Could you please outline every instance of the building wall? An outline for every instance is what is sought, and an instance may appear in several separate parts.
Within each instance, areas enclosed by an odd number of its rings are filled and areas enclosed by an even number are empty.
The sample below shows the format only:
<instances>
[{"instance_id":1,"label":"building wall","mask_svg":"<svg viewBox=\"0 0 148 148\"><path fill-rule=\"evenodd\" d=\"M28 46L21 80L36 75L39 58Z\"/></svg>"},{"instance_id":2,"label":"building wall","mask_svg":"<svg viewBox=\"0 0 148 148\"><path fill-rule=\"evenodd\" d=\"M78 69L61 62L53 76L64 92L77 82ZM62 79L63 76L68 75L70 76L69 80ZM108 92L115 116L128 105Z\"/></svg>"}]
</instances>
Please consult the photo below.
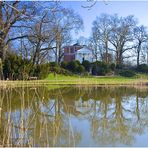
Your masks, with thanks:
<instances>
[{"instance_id":1,"label":"building wall","mask_svg":"<svg viewBox=\"0 0 148 148\"><path fill-rule=\"evenodd\" d=\"M84 60L88 60L89 62L93 62L93 57L92 50L91 50L86 47L84 47L76 51L75 58L75 60L79 60L81 64L83 61Z\"/></svg>"},{"instance_id":2,"label":"building wall","mask_svg":"<svg viewBox=\"0 0 148 148\"><path fill-rule=\"evenodd\" d=\"M75 45L73 46L68 46L64 48L64 61L69 62L75 60L75 57L76 51L80 49L81 48L83 47L79 45Z\"/></svg>"},{"instance_id":3,"label":"building wall","mask_svg":"<svg viewBox=\"0 0 148 148\"><path fill-rule=\"evenodd\" d=\"M64 50L64 61L70 62L71 61L75 60L75 49L76 48L72 47L68 46L70 47L65 47Z\"/></svg>"}]
</instances>

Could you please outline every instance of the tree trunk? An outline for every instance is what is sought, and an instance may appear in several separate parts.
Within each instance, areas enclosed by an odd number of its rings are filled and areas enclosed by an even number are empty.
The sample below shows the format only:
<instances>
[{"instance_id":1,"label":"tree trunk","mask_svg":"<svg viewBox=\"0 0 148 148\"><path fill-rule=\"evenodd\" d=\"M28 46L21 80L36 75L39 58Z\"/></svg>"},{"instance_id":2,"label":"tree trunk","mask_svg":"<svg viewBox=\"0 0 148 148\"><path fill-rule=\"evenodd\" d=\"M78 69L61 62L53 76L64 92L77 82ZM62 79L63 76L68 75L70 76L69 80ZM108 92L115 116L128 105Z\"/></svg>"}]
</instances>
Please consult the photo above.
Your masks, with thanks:
<instances>
[{"instance_id":1,"label":"tree trunk","mask_svg":"<svg viewBox=\"0 0 148 148\"><path fill-rule=\"evenodd\" d=\"M122 66L123 62L122 53L122 51L117 49L116 52L116 65L121 66Z\"/></svg>"},{"instance_id":2,"label":"tree trunk","mask_svg":"<svg viewBox=\"0 0 148 148\"><path fill-rule=\"evenodd\" d=\"M140 54L139 50L137 53L137 68L139 66Z\"/></svg>"},{"instance_id":3,"label":"tree trunk","mask_svg":"<svg viewBox=\"0 0 148 148\"><path fill-rule=\"evenodd\" d=\"M137 68L139 66L140 62L140 55L141 47L141 43L139 43L137 50Z\"/></svg>"},{"instance_id":4,"label":"tree trunk","mask_svg":"<svg viewBox=\"0 0 148 148\"><path fill-rule=\"evenodd\" d=\"M116 50L116 65L119 65L119 52L120 51Z\"/></svg>"},{"instance_id":5,"label":"tree trunk","mask_svg":"<svg viewBox=\"0 0 148 148\"><path fill-rule=\"evenodd\" d=\"M109 61L108 58L108 42L106 40L105 45L105 62L107 65Z\"/></svg>"},{"instance_id":6,"label":"tree trunk","mask_svg":"<svg viewBox=\"0 0 148 148\"><path fill-rule=\"evenodd\" d=\"M3 52L4 48L3 50L4 46L3 48L3 43L4 42L0 41L0 60L1 58L3 62ZM0 39L1 39L1 38L0 37Z\"/></svg>"}]
</instances>

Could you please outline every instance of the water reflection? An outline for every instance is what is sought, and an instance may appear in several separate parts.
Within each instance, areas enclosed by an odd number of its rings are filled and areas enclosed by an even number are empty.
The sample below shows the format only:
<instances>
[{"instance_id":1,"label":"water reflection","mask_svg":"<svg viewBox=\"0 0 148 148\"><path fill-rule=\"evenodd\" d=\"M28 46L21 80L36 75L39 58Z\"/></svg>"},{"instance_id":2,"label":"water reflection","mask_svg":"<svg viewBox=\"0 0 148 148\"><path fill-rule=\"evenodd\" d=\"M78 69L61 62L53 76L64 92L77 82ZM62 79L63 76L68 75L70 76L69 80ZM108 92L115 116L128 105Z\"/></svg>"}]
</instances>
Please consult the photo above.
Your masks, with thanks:
<instances>
[{"instance_id":1,"label":"water reflection","mask_svg":"<svg viewBox=\"0 0 148 148\"><path fill-rule=\"evenodd\" d=\"M141 89L122 87L111 87L107 88L101 87L80 87L76 86L70 87L69 86L60 88L50 89L52 87L24 88L14 88L0 89L0 145L3 146L148 146L148 141L144 140L148 138L148 118L147 114L148 110L148 89Z\"/></svg>"}]
</instances>

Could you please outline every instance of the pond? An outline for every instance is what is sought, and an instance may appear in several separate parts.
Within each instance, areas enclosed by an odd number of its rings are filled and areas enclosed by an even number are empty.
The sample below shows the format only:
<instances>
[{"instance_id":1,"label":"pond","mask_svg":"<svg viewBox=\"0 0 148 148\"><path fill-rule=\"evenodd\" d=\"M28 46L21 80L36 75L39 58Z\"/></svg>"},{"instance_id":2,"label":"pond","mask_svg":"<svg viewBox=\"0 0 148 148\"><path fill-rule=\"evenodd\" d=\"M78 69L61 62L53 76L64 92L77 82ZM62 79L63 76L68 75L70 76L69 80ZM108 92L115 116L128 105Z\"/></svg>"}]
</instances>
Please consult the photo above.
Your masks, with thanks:
<instances>
[{"instance_id":1,"label":"pond","mask_svg":"<svg viewBox=\"0 0 148 148\"><path fill-rule=\"evenodd\" d=\"M60 87L52 86L44 86L40 87L2 88L0 90L0 146L43 146L48 146L52 147L59 146L88 146L92 147L113 146L148 146L148 89L143 89L131 87L110 87L86 86L88 87L80 86L64 86Z\"/></svg>"}]
</instances>

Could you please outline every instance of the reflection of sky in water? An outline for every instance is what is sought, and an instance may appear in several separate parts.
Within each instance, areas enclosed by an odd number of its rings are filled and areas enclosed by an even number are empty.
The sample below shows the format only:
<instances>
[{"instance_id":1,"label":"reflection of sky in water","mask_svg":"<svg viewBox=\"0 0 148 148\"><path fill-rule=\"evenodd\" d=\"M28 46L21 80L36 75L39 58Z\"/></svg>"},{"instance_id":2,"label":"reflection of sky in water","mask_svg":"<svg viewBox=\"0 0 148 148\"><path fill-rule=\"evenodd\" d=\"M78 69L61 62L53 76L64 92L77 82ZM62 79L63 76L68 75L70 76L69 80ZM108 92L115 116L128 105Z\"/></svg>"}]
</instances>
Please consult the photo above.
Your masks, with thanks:
<instances>
[{"instance_id":1,"label":"reflection of sky in water","mask_svg":"<svg viewBox=\"0 0 148 148\"><path fill-rule=\"evenodd\" d=\"M91 131L88 129L92 128L89 126L91 126L89 121L86 119L79 119L74 117L70 119L70 121L74 130L76 129L81 132L81 139L80 143L79 143L75 146L81 146L79 147L84 146L89 147L93 146L97 146L97 142L96 144L91 135Z\"/></svg>"},{"instance_id":2,"label":"reflection of sky in water","mask_svg":"<svg viewBox=\"0 0 148 148\"><path fill-rule=\"evenodd\" d=\"M79 92L82 96L75 99L79 100L71 100L70 94L63 95L63 99L59 99L55 97L57 99L50 99L50 96L46 101L40 100L31 103L33 103L30 108L26 108L23 110L17 109L11 112L11 122L15 125L13 129L15 134L14 139L22 136L24 138L24 142L27 142L27 138L32 134L38 132L40 127L42 131L45 136L44 132L45 129L39 125L36 128L34 123L39 124L47 124L46 128L49 133L49 138L52 139L54 135L50 133L54 131L58 142L54 145L60 146L65 144L71 137L66 137L67 135L72 134L72 138L76 135L79 135L79 140L74 140L71 144L75 143L75 146L124 146L148 146L148 118L147 114L148 110L148 97L137 96L133 94L129 94L126 92L122 94L114 95L117 90L112 94L112 98L110 95L105 98L99 97L101 99L95 100L91 97L86 98L87 95L84 92L86 91ZM23 126L25 127L29 124L28 130L24 133L20 132L21 121L23 121ZM8 117L8 111L5 114L6 120ZM95 93L102 90L94 90L97 92L91 92ZM37 145L40 146L40 141L38 141ZM59 133L55 133L58 128ZM21 115L21 110L23 114L23 118ZM74 93L78 93L76 89ZM42 140L46 139L43 136ZM55 125L56 127L52 126ZM32 120L32 122L29 121Z\"/></svg>"},{"instance_id":3,"label":"reflection of sky in water","mask_svg":"<svg viewBox=\"0 0 148 148\"><path fill-rule=\"evenodd\" d=\"M76 129L81 132L81 140L79 144L78 142L78 146L98 146L98 144L101 146L119 146L117 145L124 146L128 146L128 144L124 144L119 142L120 141L116 141L116 144L108 143L108 139L105 139L107 140L103 142L98 140L98 141L93 139L92 134L91 127L91 123L89 118L90 116L93 120L93 116L92 116L94 113L91 107L93 107L92 103L91 105L92 100L89 100L82 103L82 102L81 98L80 100L75 102L76 108L78 110L83 113L88 112L86 111L90 110L89 115L83 115L79 116L79 118L75 116L72 116L70 119L72 125L74 129ZM134 96L123 97L123 100L121 104L124 109L123 110L123 115L125 119L125 126L129 126L128 132L133 132L132 126L136 126L134 125L137 119L137 117L132 114L135 114L135 107L137 102L136 101L136 96L132 95ZM142 131L141 135L139 137L139 134L135 133L133 135L131 134L133 137L130 146L147 146L148 144L147 140L146 140L148 137L148 132L145 128L146 132ZM115 104L111 104L108 108L110 108L109 112L107 112L107 117L109 121L110 119L109 123L114 117L110 115L115 111ZM98 111L97 116L98 121L102 118L103 114L102 116ZM102 129L98 129L98 136L100 136L99 133ZM141 119L146 118L145 116L141 115ZM141 103L138 105L142 107L143 104ZM104 143L104 145L100 145L99 143ZM96 104L97 104L101 101L97 101ZM99 109L99 107L96 107L96 109ZM141 121L141 127L143 123ZM142 99L144 98L139 98L139 100ZM148 98L145 98L146 101ZM142 109L141 107L140 109ZM108 134L110 134L109 132Z\"/></svg>"},{"instance_id":4,"label":"reflection of sky in water","mask_svg":"<svg viewBox=\"0 0 148 148\"><path fill-rule=\"evenodd\" d=\"M26 143L29 141L27 140L30 133L33 128L34 127L29 127L27 131L26 129L26 132L24 132L29 123L28 120L29 117L32 111L30 110L32 109L25 109L20 112L20 110L17 110L13 112L11 112L11 117L10 115L11 123L7 125L11 128L12 128L12 134L13 136L12 141L15 143L17 143L18 139L20 144ZM9 118L10 112L7 112L6 114L6 118ZM22 115L23 113L23 117Z\"/></svg>"},{"instance_id":5,"label":"reflection of sky in water","mask_svg":"<svg viewBox=\"0 0 148 148\"><path fill-rule=\"evenodd\" d=\"M135 147L147 147L148 145L148 129L146 129L143 135L136 135L135 137L135 141L132 146Z\"/></svg>"}]
</instances>

